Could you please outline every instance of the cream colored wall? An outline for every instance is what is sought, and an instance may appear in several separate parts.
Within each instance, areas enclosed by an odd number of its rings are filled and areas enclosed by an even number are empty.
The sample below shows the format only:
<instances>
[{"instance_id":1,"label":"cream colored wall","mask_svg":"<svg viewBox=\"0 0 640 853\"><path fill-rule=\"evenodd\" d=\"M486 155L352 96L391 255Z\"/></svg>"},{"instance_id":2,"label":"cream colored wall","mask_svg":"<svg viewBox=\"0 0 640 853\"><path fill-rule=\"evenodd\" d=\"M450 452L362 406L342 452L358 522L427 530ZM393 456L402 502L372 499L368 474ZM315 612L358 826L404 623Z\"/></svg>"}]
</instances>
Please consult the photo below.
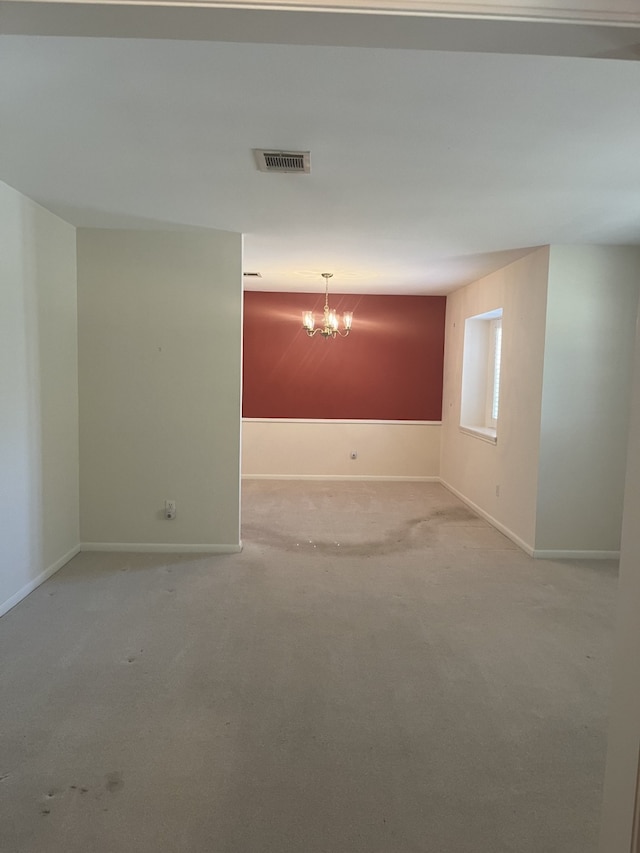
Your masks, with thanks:
<instances>
[{"instance_id":1,"label":"cream colored wall","mask_svg":"<svg viewBox=\"0 0 640 853\"><path fill-rule=\"evenodd\" d=\"M470 503L529 552L534 548L544 341L549 250L544 246L512 264L450 295L447 302L444 374L441 476L444 483ZM499 425L496 445L459 431L464 327L465 319L503 307L503 326Z\"/></svg>"},{"instance_id":2,"label":"cream colored wall","mask_svg":"<svg viewBox=\"0 0 640 853\"><path fill-rule=\"evenodd\" d=\"M243 476L252 477L330 478L375 478L428 479L437 478L439 471L440 439L441 425L437 423L257 420L245 419L243 423ZM353 449L359 454L357 460L351 460L350 454Z\"/></svg>"},{"instance_id":3,"label":"cream colored wall","mask_svg":"<svg viewBox=\"0 0 640 853\"><path fill-rule=\"evenodd\" d=\"M239 512L242 283L241 270L241 235L222 232L202 233L79 229L78 234L78 282L81 493L80 527L83 547L231 550L239 548ZM177 519L168 521L162 513L165 499L177 500Z\"/></svg>"},{"instance_id":4,"label":"cream colored wall","mask_svg":"<svg viewBox=\"0 0 640 853\"><path fill-rule=\"evenodd\" d=\"M620 544L633 349L640 280L640 249L636 247L604 246L551 246L550 255L543 384L540 458L536 527L536 549L543 551L589 551L618 552Z\"/></svg>"},{"instance_id":5,"label":"cream colored wall","mask_svg":"<svg viewBox=\"0 0 640 853\"><path fill-rule=\"evenodd\" d=\"M609 732L600 846L601 853L630 853L640 742L640 679L638 675L640 656L640 482L640 333L636 338L633 374L633 397L628 444L618 599L617 639L615 648L613 688L609 719Z\"/></svg>"},{"instance_id":6,"label":"cream colored wall","mask_svg":"<svg viewBox=\"0 0 640 853\"><path fill-rule=\"evenodd\" d=\"M78 415L75 229L8 186L0 182L0 382L2 405L0 424L0 515L3 531L0 558L0 614L8 610L77 552L79 542L78 519Z\"/></svg>"}]
</instances>

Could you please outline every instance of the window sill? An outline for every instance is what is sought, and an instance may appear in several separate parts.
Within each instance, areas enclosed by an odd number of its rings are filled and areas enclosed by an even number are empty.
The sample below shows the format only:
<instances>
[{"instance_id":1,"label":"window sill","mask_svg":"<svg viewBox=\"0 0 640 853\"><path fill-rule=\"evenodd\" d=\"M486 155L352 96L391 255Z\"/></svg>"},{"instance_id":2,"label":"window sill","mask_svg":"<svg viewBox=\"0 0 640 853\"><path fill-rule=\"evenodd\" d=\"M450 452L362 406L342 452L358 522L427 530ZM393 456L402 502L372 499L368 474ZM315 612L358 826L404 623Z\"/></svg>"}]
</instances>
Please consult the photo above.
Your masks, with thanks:
<instances>
[{"instance_id":1,"label":"window sill","mask_svg":"<svg viewBox=\"0 0 640 853\"><path fill-rule=\"evenodd\" d=\"M497 442L497 434L496 429L477 426L460 425L460 431L471 436L495 445Z\"/></svg>"}]
</instances>

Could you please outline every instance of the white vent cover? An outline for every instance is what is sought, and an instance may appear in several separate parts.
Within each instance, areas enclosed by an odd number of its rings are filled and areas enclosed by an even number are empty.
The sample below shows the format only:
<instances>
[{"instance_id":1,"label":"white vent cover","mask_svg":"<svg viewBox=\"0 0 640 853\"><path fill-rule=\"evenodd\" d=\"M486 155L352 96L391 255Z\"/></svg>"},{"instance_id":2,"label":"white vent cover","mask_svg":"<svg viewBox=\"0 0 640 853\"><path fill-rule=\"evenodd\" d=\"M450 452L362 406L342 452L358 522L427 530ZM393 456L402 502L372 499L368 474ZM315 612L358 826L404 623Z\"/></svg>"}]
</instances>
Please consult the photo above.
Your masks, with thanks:
<instances>
[{"instance_id":1,"label":"white vent cover","mask_svg":"<svg viewBox=\"0 0 640 853\"><path fill-rule=\"evenodd\" d=\"M268 172L293 173L310 173L310 152L281 151L254 149L254 154L259 171Z\"/></svg>"}]
</instances>

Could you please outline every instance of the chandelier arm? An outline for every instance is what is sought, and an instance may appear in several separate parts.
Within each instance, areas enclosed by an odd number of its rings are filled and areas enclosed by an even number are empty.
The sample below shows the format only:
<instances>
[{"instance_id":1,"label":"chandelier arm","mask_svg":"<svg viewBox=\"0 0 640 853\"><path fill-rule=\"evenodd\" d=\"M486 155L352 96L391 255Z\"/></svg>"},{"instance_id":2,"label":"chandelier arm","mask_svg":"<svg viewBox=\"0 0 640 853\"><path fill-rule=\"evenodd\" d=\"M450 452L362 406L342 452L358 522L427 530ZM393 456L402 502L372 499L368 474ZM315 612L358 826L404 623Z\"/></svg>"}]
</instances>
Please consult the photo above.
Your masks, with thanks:
<instances>
[{"instance_id":1,"label":"chandelier arm","mask_svg":"<svg viewBox=\"0 0 640 853\"><path fill-rule=\"evenodd\" d=\"M333 277L333 273L323 273L321 274L325 281L325 302L323 312L323 323L322 327L314 328L314 320L311 312L303 311L303 327L309 337L314 337L317 332L325 339L334 339L337 337L347 337L351 329L351 324L352 312L345 312L343 323L346 328L340 330L339 325L340 321L335 310L332 311L329 306L328 295L329 279Z\"/></svg>"}]
</instances>

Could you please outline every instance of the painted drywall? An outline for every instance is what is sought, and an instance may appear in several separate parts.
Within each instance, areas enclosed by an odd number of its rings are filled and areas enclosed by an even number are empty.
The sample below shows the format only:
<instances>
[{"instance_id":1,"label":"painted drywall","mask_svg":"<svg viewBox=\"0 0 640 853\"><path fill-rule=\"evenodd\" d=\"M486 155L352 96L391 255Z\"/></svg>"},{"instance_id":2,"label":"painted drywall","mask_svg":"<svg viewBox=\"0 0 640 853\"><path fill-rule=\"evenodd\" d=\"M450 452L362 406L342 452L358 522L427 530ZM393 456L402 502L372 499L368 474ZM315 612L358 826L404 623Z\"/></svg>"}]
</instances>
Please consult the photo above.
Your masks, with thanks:
<instances>
[{"instance_id":1,"label":"painted drywall","mask_svg":"<svg viewBox=\"0 0 640 853\"><path fill-rule=\"evenodd\" d=\"M83 547L113 547L146 546L233 550L239 546L239 515L242 298L241 235L224 232L170 232L79 229L78 234L78 278L81 504L80 524ZM166 498L177 501L177 519L165 520L163 510Z\"/></svg>"},{"instance_id":2,"label":"painted drywall","mask_svg":"<svg viewBox=\"0 0 640 853\"><path fill-rule=\"evenodd\" d=\"M314 310L317 320L322 314L324 295L299 293L246 292L244 316L244 390L243 411L244 417L263 418L398 420L441 420L445 297L422 296L330 295L330 305L339 312L353 310L353 330L348 338L324 339L317 335L310 339L302 327L302 310Z\"/></svg>"},{"instance_id":3,"label":"painted drywall","mask_svg":"<svg viewBox=\"0 0 640 853\"><path fill-rule=\"evenodd\" d=\"M632 406L629 430L619 582L617 632L615 649L612 698L609 717L608 751L605 777L600 846L601 853L630 853L640 747L640 680L638 676L638 663L640 657L640 525L637 521L640 517L640 333L636 337L632 387Z\"/></svg>"},{"instance_id":4,"label":"painted drywall","mask_svg":"<svg viewBox=\"0 0 640 853\"><path fill-rule=\"evenodd\" d=\"M0 182L0 380L2 408L0 423L0 514L3 532L0 562L0 613L5 612L76 553L79 543L78 520L78 417L75 229L5 184Z\"/></svg>"},{"instance_id":5,"label":"painted drywall","mask_svg":"<svg viewBox=\"0 0 640 853\"><path fill-rule=\"evenodd\" d=\"M556 550L619 551L620 543L634 337L640 279L640 249L636 247L606 246L551 246L549 263L536 528L536 550Z\"/></svg>"},{"instance_id":6,"label":"painted drywall","mask_svg":"<svg viewBox=\"0 0 640 853\"><path fill-rule=\"evenodd\" d=\"M243 477L352 478L436 479L439 474L440 436L441 424L409 423L377 423L334 421L305 422L301 421L245 420L243 424L243 452L242 467ZM351 451L356 451L358 459L351 459Z\"/></svg>"},{"instance_id":7,"label":"painted drywall","mask_svg":"<svg viewBox=\"0 0 640 853\"><path fill-rule=\"evenodd\" d=\"M444 377L441 476L445 483L490 518L516 541L530 551L534 546L538 465L549 250L543 247L508 266L450 295L447 301ZM496 445L460 431L460 420L464 327L466 318L503 308L503 328L499 419Z\"/></svg>"}]
</instances>

